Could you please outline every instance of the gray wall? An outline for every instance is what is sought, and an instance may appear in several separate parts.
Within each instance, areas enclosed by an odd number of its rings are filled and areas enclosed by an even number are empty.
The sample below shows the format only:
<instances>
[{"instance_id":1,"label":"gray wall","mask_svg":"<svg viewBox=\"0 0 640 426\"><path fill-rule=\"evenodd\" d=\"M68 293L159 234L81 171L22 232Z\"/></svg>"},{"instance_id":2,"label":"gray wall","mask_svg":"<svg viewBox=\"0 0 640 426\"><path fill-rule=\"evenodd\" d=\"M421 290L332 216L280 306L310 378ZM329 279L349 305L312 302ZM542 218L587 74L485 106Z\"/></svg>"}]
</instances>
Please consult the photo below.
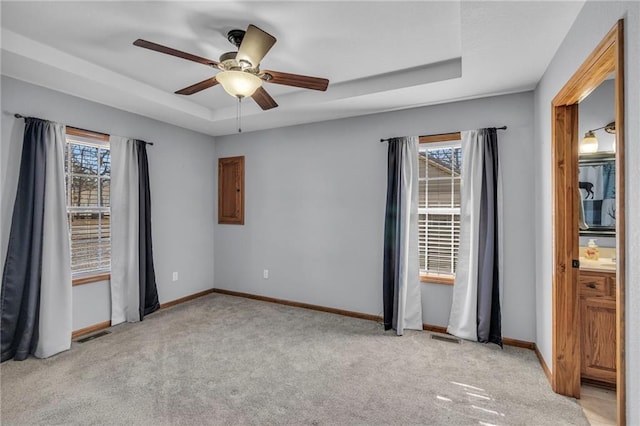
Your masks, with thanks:
<instances>
[{"instance_id":1,"label":"gray wall","mask_svg":"<svg viewBox=\"0 0 640 426\"><path fill-rule=\"evenodd\" d=\"M505 280L503 326L504 336L530 341L535 340L533 229L534 213L532 156L533 152L533 94L529 92L516 94L271 130L216 138L216 154L220 157L244 155L246 164L246 201L245 226L215 225L215 287L377 315L382 314L382 254L386 181L387 144L377 142L382 137L438 133L508 124L509 130L498 133L504 168L505 211ZM422 284L423 322L436 325L447 325L452 286L436 284ZM270 279L263 279L263 269L270 269Z\"/></svg>"},{"instance_id":2,"label":"gray wall","mask_svg":"<svg viewBox=\"0 0 640 426\"><path fill-rule=\"evenodd\" d=\"M548 366L552 369L552 241L551 126L551 115L550 106L553 98L619 18L625 18L625 131L626 137L625 156L627 160L625 179L627 197L625 206L627 225L625 238L627 242L626 263L627 290L626 299L626 331L627 423L631 425L640 424L640 360L640 287L640 214L640 197L636 196L640 190L640 168L635 164L640 158L640 130L638 117L640 117L640 42L640 4L636 2L586 2L535 91L535 128L536 220L536 304L537 332L536 341Z\"/></svg>"},{"instance_id":3,"label":"gray wall","mask_svg":"<svg viewBox=\"0 0 640 426\"><path fill-rule=\"evenodd\" d=\"M166 302L213 287L214 232L217 168L214 138L119 110L2 76L2 139L0 147L1 205L0 229L1 233L0 258L4 264L22 145L23 120L14 119L13 113L38 117L96 131L153 141L155 145L148 148L152 205L152 226L155 264L160 302ZM110 308L108 281L73 287L73 330L109 320ZM171 282L172 271L179 271L179 281Z\"/></svg>"}]
</instances>

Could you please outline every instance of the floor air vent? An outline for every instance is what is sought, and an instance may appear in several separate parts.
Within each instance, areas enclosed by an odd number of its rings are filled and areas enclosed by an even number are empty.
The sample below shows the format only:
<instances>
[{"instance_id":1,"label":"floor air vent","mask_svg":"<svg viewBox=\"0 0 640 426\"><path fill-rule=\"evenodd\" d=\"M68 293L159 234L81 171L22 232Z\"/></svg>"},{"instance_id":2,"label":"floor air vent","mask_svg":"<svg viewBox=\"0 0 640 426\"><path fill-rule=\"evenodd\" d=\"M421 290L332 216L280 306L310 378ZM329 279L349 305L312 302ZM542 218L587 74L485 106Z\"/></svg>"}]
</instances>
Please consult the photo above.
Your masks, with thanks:
<instances>
[{"instance_id":1,"label":"floor air vent","mask_svg":"<svg viewBox=\"0 0 640 426\"><path fill-rule=\"evenodd\" d=\"M461 340L458 338L449 335L439 334L431 334L431 339L432 339L453 343L460 344Z\"/></svg>"},{"instance_id":2,"label":"floor air vent","mask_svg":"<svg viewBox=\"0 0 640 426\"><path fill-rule=\"evenodd\" d=\"M86 337L85 337L76 341L79 343L84 343L106 335L111 334L111 332L109 331L102 331Z\"/></svg>"}]
</instances>

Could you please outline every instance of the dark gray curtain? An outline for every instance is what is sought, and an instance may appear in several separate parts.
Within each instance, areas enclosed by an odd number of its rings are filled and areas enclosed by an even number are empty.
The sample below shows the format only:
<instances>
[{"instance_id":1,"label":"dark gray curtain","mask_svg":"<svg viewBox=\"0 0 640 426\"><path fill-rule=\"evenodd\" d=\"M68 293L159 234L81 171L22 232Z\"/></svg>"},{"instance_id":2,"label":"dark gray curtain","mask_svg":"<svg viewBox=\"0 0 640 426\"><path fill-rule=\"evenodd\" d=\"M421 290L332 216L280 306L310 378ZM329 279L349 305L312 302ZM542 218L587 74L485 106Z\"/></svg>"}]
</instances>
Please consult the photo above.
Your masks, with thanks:
<instances>
[{"instance_id":1,"label":"dark gray curtain","mask_svg":"<svg viewBox=\"0 0 640 426\"><path fill-rule=\"evenodd\" d=\"M7 253L3 273L0 299L1 331L1 362L9 359L24 360L34 351L38 342L38 324L42 267L45 182L46 139L49 122L34 118L25 118L25 128L17 192L14 207Z\"/></svg>"},{"instance_id":2,"label":"dark gray curtain","mask_svg":"<svg viewBox=\"0 0 640 426\"><path fill-rule=\"evenodd\" d=\"M385 331L393 327L394 308L397 303L397 295L395 290L396 280L400 266L400 232L401 202L400 198L401 192L401 182L402 158L399 144L397 139L391 139L388 143L388 160L386 204L383 257L383 317Z\"/></svg>"},{"instance_id":3,"label":"dark gray curtain","mask_svg":"<svg viewBox=\"0 0 640 426\"><path fill-rule=\"evenodd\" d=\"M498 233L499 229L498 218L498 157L497 132L495 128L481 129L479 135L480 140L484 145L484 163L482 175L482 187L480 203L479 229L478 272L477 303L477 327L478 341L483 343L490 342L502 346L501 319L499 285L499 242Z\"/></svg>"},{"instance_id":4,"label":"dark gray curtain","mask_svg":"<svg viewBox=\"0 0 640 426\"><path fill-rule=\"evenodd\" d=\"M140 315L140 321L145 316L159 309L160 307L157 290L153 259L152 239L151 228L151 213L150 190L148 168L148 161L145 142L137 139L139 182L139 281L140 301L139 305Z\"/></svg>"}]
</instances>

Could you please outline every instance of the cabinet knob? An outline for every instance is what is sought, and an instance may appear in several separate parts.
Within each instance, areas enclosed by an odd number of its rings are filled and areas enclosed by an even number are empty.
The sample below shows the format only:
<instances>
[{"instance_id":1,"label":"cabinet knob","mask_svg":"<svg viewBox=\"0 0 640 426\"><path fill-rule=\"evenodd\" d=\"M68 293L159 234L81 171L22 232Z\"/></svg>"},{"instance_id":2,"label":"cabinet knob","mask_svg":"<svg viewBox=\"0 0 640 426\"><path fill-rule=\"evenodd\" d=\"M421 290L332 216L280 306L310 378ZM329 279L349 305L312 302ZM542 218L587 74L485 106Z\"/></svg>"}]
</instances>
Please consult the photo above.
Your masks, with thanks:
<instances>
[{"instance_id":1,"label":"cabinet knob","mask_svg":"<svg viewBox=\"0 0 640 426\"><path fill-rule=\"evenodd\" d=\"M587 287L592 289L596 289L596 284L592 282L589 283L585 285L587 286Z\"/></svg>"}]
</instances>

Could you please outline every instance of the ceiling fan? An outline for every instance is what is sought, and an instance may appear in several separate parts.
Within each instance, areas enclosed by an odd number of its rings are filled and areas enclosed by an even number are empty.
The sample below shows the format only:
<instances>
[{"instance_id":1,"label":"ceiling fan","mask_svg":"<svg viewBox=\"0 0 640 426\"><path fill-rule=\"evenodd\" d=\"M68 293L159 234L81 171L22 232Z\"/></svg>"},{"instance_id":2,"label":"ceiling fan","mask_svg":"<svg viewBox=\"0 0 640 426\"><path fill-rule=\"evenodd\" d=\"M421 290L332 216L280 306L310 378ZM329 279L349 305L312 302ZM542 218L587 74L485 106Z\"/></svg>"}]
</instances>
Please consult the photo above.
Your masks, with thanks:
<instances>
[{"instance_id":1,"label":"ceiling fan","mask_svg":"<svg viewBox=\"0 0 640 426\"><path fill-rule=\"evenodd\" d=\"M221 71L214 76L175 92L182 95L191 95L218 84L222 85L226 92L239 99L250 96L264 111L279 106L262 86L263 82L316 90L325 91L329 83L327 79L267 70L260 70L260 62L275 43L277 39L254 25L249 25L246 31L235 29L228 32L227 39L237 48L237 52L228 52L221 55L219 61L215 61L141 39L136 40L133 45L203 64Z\"/></svg>"}]
</instances>

